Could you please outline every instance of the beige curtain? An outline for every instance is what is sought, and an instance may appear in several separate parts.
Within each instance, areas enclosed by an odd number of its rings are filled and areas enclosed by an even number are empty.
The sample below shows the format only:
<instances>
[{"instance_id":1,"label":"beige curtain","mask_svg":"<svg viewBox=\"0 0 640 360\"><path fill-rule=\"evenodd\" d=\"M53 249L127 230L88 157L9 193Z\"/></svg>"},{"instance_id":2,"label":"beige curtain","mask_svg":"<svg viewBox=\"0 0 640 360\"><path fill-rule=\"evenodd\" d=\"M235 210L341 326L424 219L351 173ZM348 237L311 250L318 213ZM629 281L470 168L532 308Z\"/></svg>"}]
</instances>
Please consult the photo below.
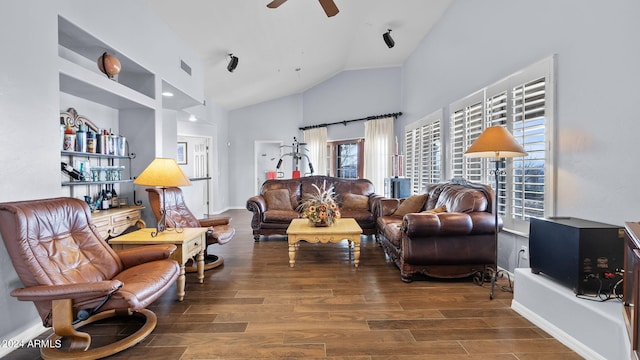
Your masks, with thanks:
<instances>
[{"instance_id":1,"label":"beige curtain","mask_svg":"<svg viewBox=\"0 0 640 360\"><path fill-rule=\"evenodd\" d=\"M308 150L306 153L314 169L314 175L327 175L327 166L326 162L327 156L327 127L320 127L318 128L309 129L303 131L303 138Z\"/></svg>"},{"instance_id":2,"label":"beige curtain","mask_svg":"<svg viewBox=\"0 0 640 360\"><path fill-rule=\"evenodd\" d=\"M364 164L364 176L373 183L376 193L380 194L384 194L384 179L391 175L391 169L392 157L394 149L394 116L377 120L370 120L365 122Z\"/></svg>"}]
</instances>

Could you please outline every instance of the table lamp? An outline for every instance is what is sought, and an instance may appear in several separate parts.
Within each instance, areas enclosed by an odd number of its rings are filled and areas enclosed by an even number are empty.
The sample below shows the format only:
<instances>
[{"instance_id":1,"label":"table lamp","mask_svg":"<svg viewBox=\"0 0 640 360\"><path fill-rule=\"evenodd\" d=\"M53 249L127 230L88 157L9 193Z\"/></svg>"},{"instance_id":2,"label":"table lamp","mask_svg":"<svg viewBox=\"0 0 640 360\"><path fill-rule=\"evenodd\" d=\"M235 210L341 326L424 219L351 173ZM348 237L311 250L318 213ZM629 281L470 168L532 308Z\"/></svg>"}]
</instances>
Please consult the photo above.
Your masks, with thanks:
<instances>
[{"instance_id":1,"label":"table lamp","mask_svg":"<svg viewBox=\"0 0 640 360\"><path fill-rule=\"evenodd\" d=\"M162 188L163 197L162 202L161 217L157 224L156 232L150 234L154 237L167 228L166 223L165 192L166 188L177 186L188 186L192 184L174 159L170 158L157 158L152 161L142 173L132 182L137 185L158 187Z\"/></svg>"},{"instance_id":2,"label":"table lamp","mask_svg":"<svg viewBox=\"0 0 640 360\"><path fill-rule=\"evenodd\" d=\"M495 158L495 170L491 170L495 177L495 192L494 207L493 211L495 216L495 254L494 252L495 269L489 269L492 271L491 278L491 284L490 299L493 299L495 285L499 272L497 266L497 262L498 234L499 230L498 221L498 204L499 176L505 172L499 170L499 163L501 158L509 158L526 156L527 152L524 149L513 137L505 127L501 126L495 126L485 129L484 131L467 150L464 154L465 157Z\"/></svg>"}]
</instances>

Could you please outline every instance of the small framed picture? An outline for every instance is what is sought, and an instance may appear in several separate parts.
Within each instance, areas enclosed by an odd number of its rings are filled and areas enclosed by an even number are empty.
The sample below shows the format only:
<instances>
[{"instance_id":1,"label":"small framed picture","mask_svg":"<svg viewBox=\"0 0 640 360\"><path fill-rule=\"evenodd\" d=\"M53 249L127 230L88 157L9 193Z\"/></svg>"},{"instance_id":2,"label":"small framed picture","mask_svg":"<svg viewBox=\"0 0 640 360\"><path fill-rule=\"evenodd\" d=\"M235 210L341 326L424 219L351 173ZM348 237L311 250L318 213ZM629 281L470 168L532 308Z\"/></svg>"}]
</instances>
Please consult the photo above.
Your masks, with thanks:
<instances>
[{"instance_id":1,"label":"small framed picture","mask_svg":"<svg viewBox=\"0 0 640 360\"><path fill-rule=\"evenodd\" d=\"M176 160L179 165L186 165L187 163L188 156L187 151L187 142L178 142L177 145L177 151Z\"/></svg>"}]
</instances>

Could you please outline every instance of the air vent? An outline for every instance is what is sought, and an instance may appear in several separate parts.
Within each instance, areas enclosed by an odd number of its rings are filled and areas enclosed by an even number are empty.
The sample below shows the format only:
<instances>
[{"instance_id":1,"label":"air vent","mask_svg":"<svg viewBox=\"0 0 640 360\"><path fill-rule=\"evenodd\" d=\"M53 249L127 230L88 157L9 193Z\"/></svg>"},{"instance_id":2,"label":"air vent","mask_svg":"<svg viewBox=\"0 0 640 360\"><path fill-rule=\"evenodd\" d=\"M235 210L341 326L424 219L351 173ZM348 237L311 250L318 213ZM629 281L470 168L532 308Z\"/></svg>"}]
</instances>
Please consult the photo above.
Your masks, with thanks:
<instances>
[{"instance_id":1,"label":"air vent","mask_svg":"<svg viewBox=\"0 0 640 360\"><path fill-rule=\"evenodd\" d=\"M191 76L191 67L186 63L182 60L181 61L181 69Z\"/></svg>"}]
</instances>

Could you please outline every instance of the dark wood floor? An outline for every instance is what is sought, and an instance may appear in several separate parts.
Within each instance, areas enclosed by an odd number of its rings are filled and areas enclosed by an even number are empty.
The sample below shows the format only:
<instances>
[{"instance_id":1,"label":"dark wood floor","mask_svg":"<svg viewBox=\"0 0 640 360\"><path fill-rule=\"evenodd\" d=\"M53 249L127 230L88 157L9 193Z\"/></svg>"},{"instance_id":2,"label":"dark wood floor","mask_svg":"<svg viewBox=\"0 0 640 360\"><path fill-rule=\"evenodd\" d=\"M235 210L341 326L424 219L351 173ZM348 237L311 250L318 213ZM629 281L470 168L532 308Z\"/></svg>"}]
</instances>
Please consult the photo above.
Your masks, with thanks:
<instances>
[{"instance_id":1,"label":"dark wood floor","mask_svg":"<svg viewBox=\"0 0 640 360\"><path fill-rule=\"evenodd\" d=\"M205 284L199 284L195 274L187 274L186 298L181 303L175 300L175 286L150 307L158 316L158 325L152 334L141 343L110 358L117 359L292 359L374 360L391 359L403 360L456 359L478 360L492 359L527 360L582 359L578 355L510 309L512 294L498 290L494 300L489 300L489 287L475 285L470 281L415 281L408 284L401 281L398 269L386 261L382 250L372 238L363 237L360 268L354 270L346 244L317 244L301 243L295 268L288 268L288 249L285 237L274 237L254 243L250 228L250 213L245 210L230 211L237 233L233 241L223 246L215 245L210 248L225 258L224 266L205 272ZM107 323L94 326L95 342L109 341L131 330L131 324ZM10 359L39 359L38 349L18 349L5 358Z\"/></svg>"}]
</instances>

